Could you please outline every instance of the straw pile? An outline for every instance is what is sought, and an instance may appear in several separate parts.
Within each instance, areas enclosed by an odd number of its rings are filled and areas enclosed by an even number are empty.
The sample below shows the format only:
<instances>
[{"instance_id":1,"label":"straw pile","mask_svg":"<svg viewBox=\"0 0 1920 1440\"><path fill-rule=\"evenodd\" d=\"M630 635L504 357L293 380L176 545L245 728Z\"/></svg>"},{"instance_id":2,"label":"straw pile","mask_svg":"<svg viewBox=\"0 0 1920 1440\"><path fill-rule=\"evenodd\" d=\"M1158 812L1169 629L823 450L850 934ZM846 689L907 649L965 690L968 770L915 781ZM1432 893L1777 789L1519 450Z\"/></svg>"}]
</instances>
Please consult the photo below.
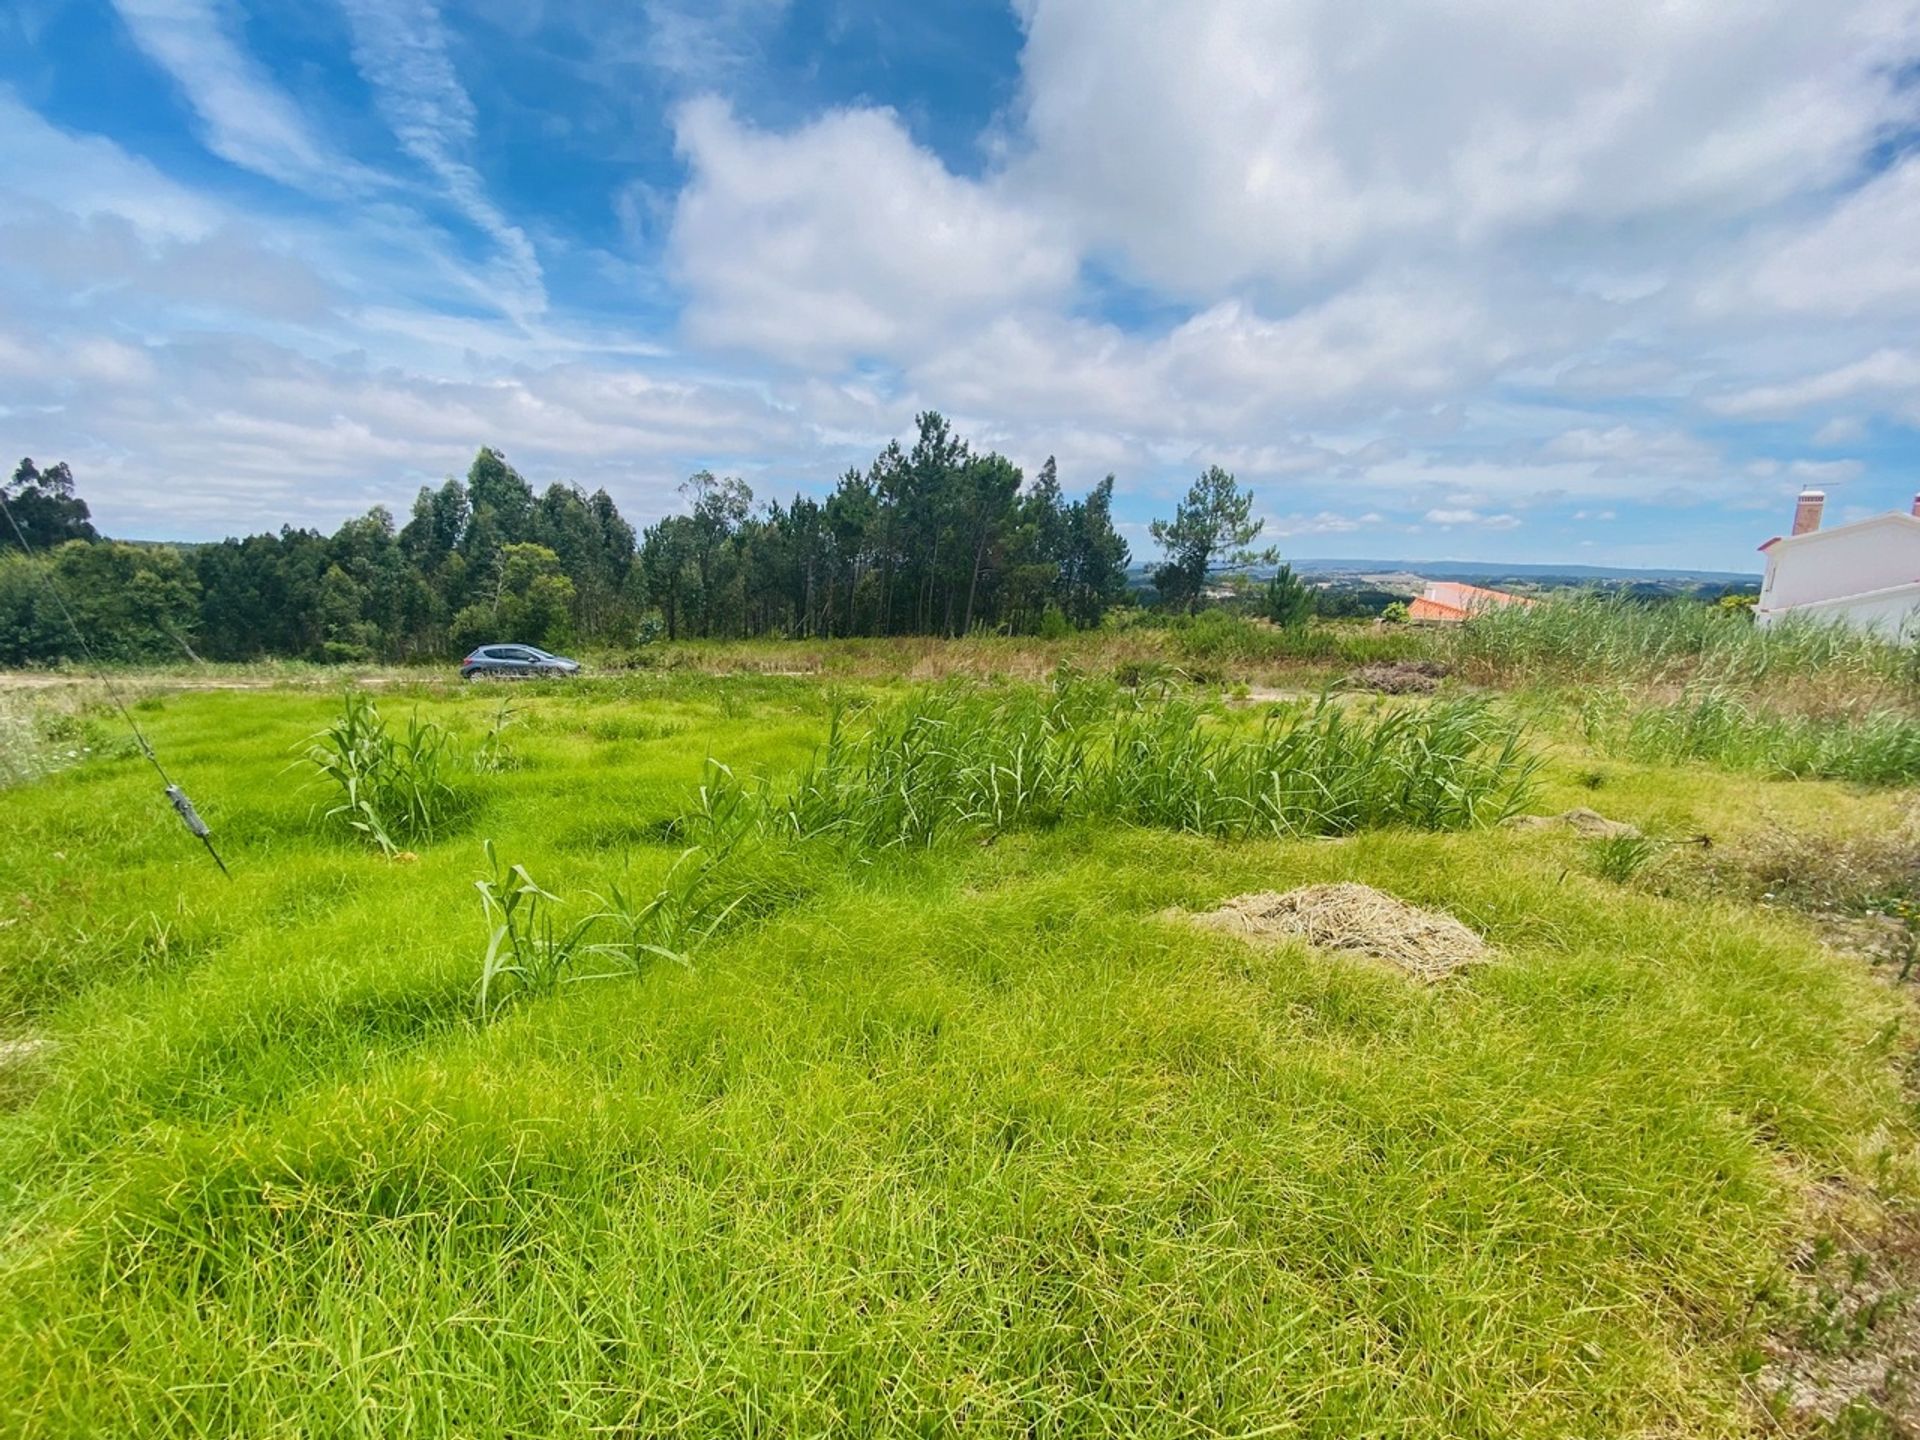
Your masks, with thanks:
<instances>
[{"instance_id":1,"label":"straw pile","mask_svg":"<svg viewBox=\"0 0 1920 1440\"><path fill-rule=\"evenodd\" d=\"M1487 945L1480 936L1449 914L1420 908L1357 882L1310 886L1284 893L1260 892L1233 897L1211 911L1190 916L1191 922L1257 939L1297 938L1319 949L1365 954L1388 962L1412 977L1431 982L1444 979L1459 967L1486 958Z\"/></svg>"}]
</instances>

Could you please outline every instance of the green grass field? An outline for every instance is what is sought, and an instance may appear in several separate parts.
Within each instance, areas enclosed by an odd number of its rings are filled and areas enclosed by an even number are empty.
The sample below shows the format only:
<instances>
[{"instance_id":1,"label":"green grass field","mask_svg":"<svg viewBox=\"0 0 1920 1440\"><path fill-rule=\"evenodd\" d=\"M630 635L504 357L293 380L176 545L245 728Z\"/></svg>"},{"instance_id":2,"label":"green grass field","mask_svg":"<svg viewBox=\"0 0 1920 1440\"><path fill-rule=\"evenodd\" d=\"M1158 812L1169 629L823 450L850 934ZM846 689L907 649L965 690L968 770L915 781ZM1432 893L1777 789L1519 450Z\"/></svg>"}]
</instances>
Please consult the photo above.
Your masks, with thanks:
<instances>
[{"instance_id":1,"label":"green grass field","mask_svg":"<svg viewBox=\"0 0 1920 1440\"><path fill-rule=\"evenodd\" d=\"M598 954L482 1009L484 841L558 898L562 923L666 886L715 770L786 796L842 714L887 716L908 690L864 659L835 678L660 670L557 688L388 684L377 703L396 728L415 711L451 732L451 800L394 860L337 821L298 755L343 705L322 686L146 693L135 714L216 831L231 883L182 830L109 713L80 707L50 730L77 752L0 796L0 1434L278 1436L909 1435L1718 1436L1767 1432L1764 1353L1792 1252L1835 1189L1914 1195L1909 1006L1862 963L1822 949L1810 921L1727 879L1762 832L1839 840L1897 828L1912 793L1590 750L1571 700L1494 698L1495 719L1531 718L1531 811L1590 805L1667 838L1713 835L1712 855L1671 846L1642 871L1569 834L1492 828L1472 809L1371 801L1325 834L1183 824L1176 808L1067 799L886 844L886 827L789 835L767 821L705 871L717 894L685 957ZM1430 988L1359 960L1195 930L1164 912L1325 880L1356 880L1458 916L1493 942L1496 958ZM1201 736L1253 744L1267 706L1223 707L1195 691ZM819 793L876 806L876 760ZM504 697L516 721L485 745Z\"/></svg>"}]
</instances>

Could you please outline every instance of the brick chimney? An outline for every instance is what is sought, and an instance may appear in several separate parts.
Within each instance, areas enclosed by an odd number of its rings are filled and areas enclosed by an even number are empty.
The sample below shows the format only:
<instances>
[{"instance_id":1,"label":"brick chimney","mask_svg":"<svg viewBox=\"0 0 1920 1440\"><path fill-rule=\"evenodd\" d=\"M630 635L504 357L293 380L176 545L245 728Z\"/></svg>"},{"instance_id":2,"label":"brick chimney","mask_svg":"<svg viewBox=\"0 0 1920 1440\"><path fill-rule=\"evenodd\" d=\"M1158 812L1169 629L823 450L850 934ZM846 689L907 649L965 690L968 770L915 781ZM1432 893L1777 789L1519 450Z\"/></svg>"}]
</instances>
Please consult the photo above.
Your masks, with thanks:
<instances>
[{"instance_id":1,"label":"brick chimney","mask_svg":"<svg viewBox=\"0 0 1920 1440\"><path fill-rule=\"evenodd\" d=\"M1791 534L1797 536L1817 531L1820 527L1825 498L1823 490L1803 490L1798 499ZM1916 497L1916 505L1920 507L1920 497Z\"/></svg>"}]
</instances>

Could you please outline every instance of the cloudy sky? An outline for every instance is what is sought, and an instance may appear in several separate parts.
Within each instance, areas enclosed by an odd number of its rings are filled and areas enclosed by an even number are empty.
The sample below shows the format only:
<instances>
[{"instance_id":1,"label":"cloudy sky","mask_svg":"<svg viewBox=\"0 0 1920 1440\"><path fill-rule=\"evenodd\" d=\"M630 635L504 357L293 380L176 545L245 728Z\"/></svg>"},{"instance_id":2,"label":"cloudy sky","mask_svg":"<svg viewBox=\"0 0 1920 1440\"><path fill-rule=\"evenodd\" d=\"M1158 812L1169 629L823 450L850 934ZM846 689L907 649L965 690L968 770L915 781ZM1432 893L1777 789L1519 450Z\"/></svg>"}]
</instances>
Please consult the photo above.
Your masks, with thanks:
<instances>
[{"instance_id":1,"label":"cloudy sky","mask_svg":"<svg viewBox=\"0 0 1920 1440\"><path fill-rule=\"evenodd\" d=\"M699 466L742 474L761 495L821 490L930 406L1030 468L1053 452L1070 490L1114 471L1134 548L1196 470L1217 461L1257 488L1270 533L1289 554L1522 559L1749 568L1803 484L1823 485L1840 516L1905 505L1920 482L1920 0L1015 0L651 0L314 0L12 0L0 10L0 452L71 462L103 528L124 536L192 538L338 520L464 468L477 444L496 444L531 478L603 485L641 522L672 508L677 481Z\"/></svg>"}]
</instances>

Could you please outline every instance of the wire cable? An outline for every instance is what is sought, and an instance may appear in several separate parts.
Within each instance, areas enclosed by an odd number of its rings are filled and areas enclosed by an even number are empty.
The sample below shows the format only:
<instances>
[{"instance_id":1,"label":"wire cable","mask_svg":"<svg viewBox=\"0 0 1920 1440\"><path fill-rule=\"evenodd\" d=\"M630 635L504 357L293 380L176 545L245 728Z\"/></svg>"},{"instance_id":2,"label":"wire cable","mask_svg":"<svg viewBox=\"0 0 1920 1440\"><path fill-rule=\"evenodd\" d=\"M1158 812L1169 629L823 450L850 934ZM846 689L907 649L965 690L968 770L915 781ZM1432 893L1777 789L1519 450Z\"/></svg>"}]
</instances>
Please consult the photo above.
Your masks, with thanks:
<instances>
[{"instance_id":1,"label":"wire cable","mask_svg":"<svg viewBox=\"0 0 1920 1440\"><path fill-rule=\"evenodd\" d=\"M50 563L41 570L42 582L65 620L92 674L100 682L134 737L141 751L162 780L165 796L190 833L200 840L224 876L231 879L231 874L214 845L209 828L198 814L186 793L173 781L107 672L96 657L82 629L54 580ZM38 558L6 500L4 486L0 486L0 509L21 549L31 559Z\"/></svg>"}]
</instances>

